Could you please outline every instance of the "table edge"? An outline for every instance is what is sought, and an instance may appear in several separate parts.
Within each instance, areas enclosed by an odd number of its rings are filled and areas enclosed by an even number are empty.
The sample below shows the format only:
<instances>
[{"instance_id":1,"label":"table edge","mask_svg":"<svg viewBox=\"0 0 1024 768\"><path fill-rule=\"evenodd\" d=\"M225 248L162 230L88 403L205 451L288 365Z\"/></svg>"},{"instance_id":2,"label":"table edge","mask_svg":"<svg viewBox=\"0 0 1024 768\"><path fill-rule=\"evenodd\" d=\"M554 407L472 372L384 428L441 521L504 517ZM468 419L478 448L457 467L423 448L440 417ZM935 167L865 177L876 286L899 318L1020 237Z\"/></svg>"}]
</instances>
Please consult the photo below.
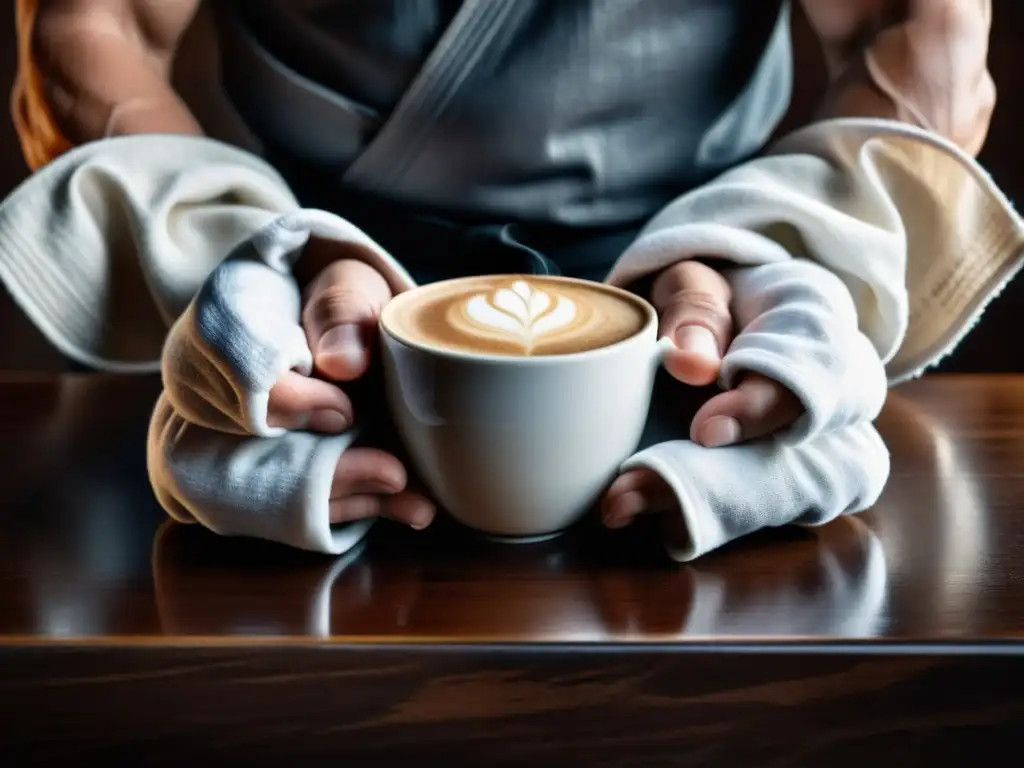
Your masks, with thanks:
<instances>
[{"instance_id":1,"label":"table edge","mask_svg":"<svg viewBox=\"0 0 1024 768\"><path fill-rule=\"evenodd\" d=\"M0 638L0 655L20 650L108 650L112 651L211 650L238 650L276 652L289 649L358 652L392 652L396 650L426 654L459 654L610 655L614 654L677 655L863 655L1024 656L1024 638L936 639L871 639L829 640L806 638L759 640L703 639L634 641L538 641L397 639L344 637L316 638L305 636L264 638L187 636L163 638L114 637L80 638L45 638L9 636Z\"/></svg>"}]
</instances>

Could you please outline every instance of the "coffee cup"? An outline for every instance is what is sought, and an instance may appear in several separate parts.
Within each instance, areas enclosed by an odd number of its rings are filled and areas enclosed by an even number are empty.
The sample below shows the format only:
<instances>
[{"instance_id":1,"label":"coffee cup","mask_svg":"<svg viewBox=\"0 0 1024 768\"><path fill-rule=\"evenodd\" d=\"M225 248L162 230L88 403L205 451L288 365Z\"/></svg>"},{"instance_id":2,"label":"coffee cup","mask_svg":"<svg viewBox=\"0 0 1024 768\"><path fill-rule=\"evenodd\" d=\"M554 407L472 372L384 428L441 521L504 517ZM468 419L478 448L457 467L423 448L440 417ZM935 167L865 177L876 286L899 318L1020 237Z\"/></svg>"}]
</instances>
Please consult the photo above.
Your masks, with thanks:
<instances>
[{"instance_id":1,"label":"coffee cup","mask_svg":"<svg viewBox=\"0 0 1024 768\"><path fill-rule=\"evenodd\" d=\"M419 287L395 297L380 314L380 335L387 396L395 425L416 472L442 507L461 523L500 541L529 542L554 537L581 518L613 480L623 462L637 449L647 420L655 378L668 341L659 342L657 313L648 302L622 289L582 280L552 276L501 275L454 279Z\"/></svg>"}]
</instances>

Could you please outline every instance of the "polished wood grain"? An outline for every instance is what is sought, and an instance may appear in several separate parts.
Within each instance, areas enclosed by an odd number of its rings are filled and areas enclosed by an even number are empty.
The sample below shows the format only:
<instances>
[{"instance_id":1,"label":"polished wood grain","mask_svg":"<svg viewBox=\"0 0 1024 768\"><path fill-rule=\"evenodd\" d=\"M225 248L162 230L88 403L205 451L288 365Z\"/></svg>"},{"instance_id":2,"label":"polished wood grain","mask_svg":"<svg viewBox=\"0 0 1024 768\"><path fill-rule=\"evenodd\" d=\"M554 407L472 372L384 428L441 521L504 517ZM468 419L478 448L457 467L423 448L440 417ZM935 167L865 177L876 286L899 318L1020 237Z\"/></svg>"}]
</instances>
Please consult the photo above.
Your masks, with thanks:
<instances>
[{"instance_id":1,"label":"polished wood grain","mask_svg":"<svg viewBox=\"0 0 1024 768\"><path fill-rule=\"evenodd\" d=\"M983 744L1008 746L1024 716L1024 377L931 377L894 392L879 425L893 453L893 479L874 511L814 530L785 530L749 538L686 567L668 562L643 527L613 536L588 525L558 541L533 547L491 546L449 525L421 534L381 525L361 553L340 559L297 553L270 544L220 539L197 528L167 524L147 486L143 450L146 421L158 387L154 380L93 376L0 380L0 750L32 749L38 763L145 754L148 764L169 764L215 754L259 764L295 764L323 754L364 763L387 758L469 765L514 765L767 765L958 764Z\"/></svg>"},{"instance_id":2,"label":"polished wood grain","mask_svg":"<svg viewBox=\"0 0 1024 768\"><path fill-rule=\"evenodd\" d=\"M1024 715L1024 664L989 658L738 655L641 650L635 653L467 649L428 655L411 650L331 647L314 653L273 647L255 655L207 647L150 652L135 647L113 653L95 649L30 650L6 665L0 689L9 700L3 707L8 755L23 750L39 764L81 765L90 758L130 757L147 765L206 765L204 758L240 765L315 765L319 761L351 765L538 766L914 766L967 766L983 754L1013 756L1019 747L1019 725Z\"/></svg>"},{"instance_id":3,"label":"polished wood grain","mask_svg":"<svg viewBox=\"0 0 1024 768\"><path fill-rule=\"evenodd\" d=\"M557 642L842 639L976 642L1024 635L1024 377L937 377L910 384L893 394L879 425L893 453L892 480L874 511L817 529L790 529L755 536L684 567L669 563L646 528L612 534L590 525L548 544L527 547L490 544L445 524L421 534L382 523L360 554L339 560L254 541L221 539L200 528L168 523L149 490L144 464L145 427L158 386L156 381L94 375L0 381L0 485L3 531L0 541L0 643L122 638L128 643L147 638L336 638L348 641L431 641Z\"/></svg>"}]
</instances>

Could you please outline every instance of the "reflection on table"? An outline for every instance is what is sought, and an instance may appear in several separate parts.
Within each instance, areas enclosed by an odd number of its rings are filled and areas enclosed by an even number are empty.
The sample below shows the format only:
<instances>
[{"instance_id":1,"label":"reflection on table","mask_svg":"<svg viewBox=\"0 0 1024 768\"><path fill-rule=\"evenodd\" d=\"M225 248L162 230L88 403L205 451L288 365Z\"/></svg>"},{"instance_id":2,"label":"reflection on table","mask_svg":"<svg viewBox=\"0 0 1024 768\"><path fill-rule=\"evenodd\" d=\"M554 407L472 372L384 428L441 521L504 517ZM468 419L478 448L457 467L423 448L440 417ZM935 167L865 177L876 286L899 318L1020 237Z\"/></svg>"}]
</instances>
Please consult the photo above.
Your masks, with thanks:
<instances>
[{"instance_id":1,"label":"reflection on table","mask_svg":"<svg viewBox=\"0 0 1024 768\"><path fill-rule=\"evenodd\" d=\"M589 549L582 536L543 547L480 551L493 546L455 535L462 545L406 546L404 531L391 530L363 550L338 559L269 557L263 546L220 540L198 528L168 523L156 536L152 570L161 629L169 635L235 635L337 637L434 640L629 641L669 641L687 638L844 636L865 638L875 635L886 596L886 565L880 541L863 522L850 518L821 529L766 536L696 566L647 568L613 563L601 566L596 544Z\"/></svg>"},{"instance_id":2,"label":"reflection on table","mask_svg":"<svg viewBox=\"0 0 1024 768\"><path fill-rule=\"evenodd\" d=\"M124 637L338 638L393 641L537 641L546 642L849 639L965 640L1019 638L1024 630L1024 402L1024 378L939 377L910 384L892 396L879 425L893 453L893 474L886 493L873 511L817 529L790 528L754 536L683 567L668 561L643 526L609 534L591 521L560 540L528 548L488 544L449 523L420 534L381 524L361 551L337 560L259 542L221 539L198 528L169 524L152 497L143 465L145 428L158 385L153 379L72 376L56 380L0 382L0 486L4 534L0 539L0 640L14 641Z\"/></svg>"}]
</instances>

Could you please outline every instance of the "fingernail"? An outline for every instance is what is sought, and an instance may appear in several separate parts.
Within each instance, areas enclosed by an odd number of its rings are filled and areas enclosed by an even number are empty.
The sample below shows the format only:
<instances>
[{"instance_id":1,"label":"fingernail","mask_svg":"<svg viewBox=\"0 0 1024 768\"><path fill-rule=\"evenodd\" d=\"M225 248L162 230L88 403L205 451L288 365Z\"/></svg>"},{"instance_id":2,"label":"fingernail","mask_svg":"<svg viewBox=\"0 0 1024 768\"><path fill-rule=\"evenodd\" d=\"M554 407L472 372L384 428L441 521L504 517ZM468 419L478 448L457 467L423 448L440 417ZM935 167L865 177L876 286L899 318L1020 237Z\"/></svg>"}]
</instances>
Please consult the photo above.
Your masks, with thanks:
<instances>
[{"instance_id":1,"label":"fingernail","mask_svg":"<svg viewBox=\"0 0 1024 768\"><path fill-rule=\"evenodd\" d=\"M676 331L675 338L676 344L679 349L716 361L721 357L716 339L710 330L702 326L687 326Z\"/></svg>"},{"instance_id":2,"label":"fingernail","mask_svg":"<svg viewBox=\"0 0 1024 768\"><path fill-rule=\"evenodd\" d=\"M319 342L317 349L317 355L328 355L353 358L358 361L362 359L364 352L364 346L361 329L355 325L348 324L334 327L325 332Z\"/></svg>"},{"instance_id":3,"label":"fingernail","mask_svg":"<svg viewBox=\"0 0 1024 768\"><path fill-rule=\"evenodd\" d=\"M740 423L732 417L720 416L709 419L700 430L699 442L706 447L723 447L739 442L742 436L742 431Z\"/></svg>"},{"instance_id":4,"label":"fingernail","mask_svg":"<svg viewBox=\"0 0 1024 768\"><path fill-rule=\"evenodd\" d=\"M326 409L313 412L308 419L307 426L311 430L324 433L340 433L346 430L349 425L349 419L343 414L337 411Z\"/></svg>"},{"instance_id":5,"label":"fingernail","mask_svg":"<svg viewBox=\"0 0 1024 768\"><path fill-rule=\"evenodd\" d=\"M415 530L422 530L429 526L433 519L434 515L434 510L429 507L424 507L411 515L410 522L410 526Z\"/></svg>"}]
</instances>

